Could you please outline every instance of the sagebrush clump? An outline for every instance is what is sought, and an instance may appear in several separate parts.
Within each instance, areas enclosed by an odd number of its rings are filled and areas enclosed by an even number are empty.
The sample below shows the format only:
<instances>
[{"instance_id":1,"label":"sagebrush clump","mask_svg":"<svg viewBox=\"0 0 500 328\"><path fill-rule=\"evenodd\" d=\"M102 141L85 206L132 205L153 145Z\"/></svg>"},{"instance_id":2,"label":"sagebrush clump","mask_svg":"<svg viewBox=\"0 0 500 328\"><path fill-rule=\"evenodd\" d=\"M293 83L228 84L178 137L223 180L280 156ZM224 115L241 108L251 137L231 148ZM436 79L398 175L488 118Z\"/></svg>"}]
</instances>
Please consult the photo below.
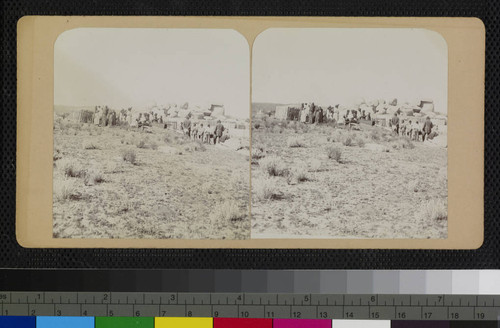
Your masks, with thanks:
<instances>
[{"instance_id":1,"label":"sagebrush clump","mask_svg":"<svg viewBox=\"0 0 500 328\"><path fill-rule=\"evenodd\" d=\"M341 149L337 147L331 146L332 147L328 147L326 151L327 153L328 158L340 163L341 161L342 154L342 150Z\"/></svg>"},{"instance_id":2,"label":"sagebrush clump","mask_svg":"<svg viewBox=\"0 0 500 328\"><path fill-rule=\"evenodd\" d=\"M361 136L357 136L356 141L357 146L360 147L364 147L365 145L365 141Z\"/></svg>"},{"instance_id":3,"label":"sagebrush clump","mask_svg":"<svg viewBox=\"0 0 500 328\"><path fill-rule=\"evenodd\" d=\"M267 178L263 179L256 179L252 180L252 189L255 199L259 201L272 200L276 200L282 198L282 193L278 189L277 185L277 181L273 178Z\"/></svg>"},{"instance_id":4,"label":"sagebrush clump","mask_svg":"<svg viewBox=\"0 0 500 328\"><path fill-rule=\"evenodd\" d=\"M405 137L400 137L396 139L398 140L392 141L392 148L397 149L411 149L415 148L415 146L411 140L409 138Z\"/></svg>"},{"instance_id":5,"label":"sagebrush clump","mask_svg":"<svg viewBox=\"0 0 500 328\"><path fill-rule=\"evenodd\" d=\"M447 206L445 200L435 199L430 199L427 203L423 204L419 211L416 215L419 220L423 222L431 222L436 221L447 220L448 217L447 212Z\"/></svg>"},{"instance_id":6,"label":"sagebrush clump","mask_svg":"<svg viewBox=\"0 0 500 328\"><path fill-rule=\"evenodd\" d=\"M103 173L99 170L95 169L90 169L86 172L84 180L84 184L88 186L97 184L102 183L105 181Z\"/></svg>"},{"instance_id":7,"label":"sagebrush clump","mask_svg":"<svg viewBox=\"0 0 500 328\"><path fill-rule=\"evenodd\" d=\"M141 140L136 144L137 148L147 148L147 146L145 140Z\"/></svg>"},{"instance_id":8,"label":"sagebrush clump","mask_svg":"<svg viewBox=\"0 0 500 328\"><path fill-rule=\"evenodd\" d=\"M53 190L53 195L54 199L58 201L73 200L77 200L81 198L81 195L77 191L76 180L72 180L66 179L65 180L54 183Z\"/></svg>"},{"instance_id":9,"label":"sagebrush clump","mask_svg":"<svg viewBox=\"0 0 500 328\"><path fill-rule=\"evenodd\" d=\"M131 150L127 150L123 152L122 153L122 159L125 161L135 165L137 163L136 160L136 155L135 151Z\"/></svg>"},{"instance_id":10,"label":"sagebrush clump","mask_svg":"<svg viewBox=\"0 0 500 328\"><path fill-rule=\"evenodd\" d=\"M381 132L377 129L373 129L370 134L370 138L375 141L380 141L382 138Z\"/></svg>"},{"instance_id":11,"label":"sagebrush clump","mask_svg":"<svg viewBox=\"0 0 500 328\"><path fill-rule=\"evenodd\" d=\"M265 157L265 153L263 148L257 146L253 146L251 152L251 156L252 160L259 160Z\"/></svg>"},{"instance_id":12,"label":"sagebrush clump","mask_svg":"<svg viewBox=\"0 0 500 328\"><path fill-rule=\"evenodd\" d=\"M260 168L270 176L285 176L288 174L288 170L282 163L282 159L276 156L271 156L263 158L259 161L259 164Z\"/></svg>"},{"instance_id":13,"label":"sagebrush clump","mask_svg":"<svg viewBox=\"0 0 500 328\"><path fill-rule=\"evenodd\" d=\"M61 169L66 177L72 177L81 178L85 176L85 169L81 167L79 163L75 160L72 160L64 158L57 162L57 167Z\"/></svg>"},{"instance_id":14,"label":"sagebrush clump","mask_svg":"<svg viewBox=\"0 0 500 328\"><path fill-rule=\"evenodd\" d=\"M91 141L89 139L88 141L84 141L83 144L83 148L87 150L91 150L98 149L100 148Z\"/></svg>"},{"instance_id":15,"label":"sagebrush clump","mask_svg":"<svg viewBox=\"0 0 500 328\"><path fill-rule=\"evenodd\" d=\"M354 146L353 138L349 135L347 136L342 140L342 144L345 146Z\"/></svg>"},{"instance_id":16,"label":"sagebrush clump","mask_svg":"<svg viewBox=\"0 0 500 328\"><path fill-rule=\"evenodd\" d=\"M217 204L214 209L210 214L210 220L212 224L225 226L227 223L236 221L244 219L247 215L245 211L241 210L236 201L232 200L227 201L223 201Z\"/></svg>"},{"instance_id":17,"label":"sagebrush clump","mask_svg":"<svg viewBox=\"0 0 500 328\"><path fill-rule=\"evenodd\" d=\"M289 178L289 183L296 182L302 182L307 181L309 180L308 171L307 167L304 165L300 165L295 167L290 171Z\"/></svg>"},{"instance_id":18,"label":"sagebrush clump","mask_svg":"<svg viewBox=\"0 0 500 328\"><path fill-rule=\"evenodd\" d=\"M305 142L302 138L296 137L289 137L287 140L287 146L293 148L306 147L306 143Z\"/></svg>"}]
</instances>

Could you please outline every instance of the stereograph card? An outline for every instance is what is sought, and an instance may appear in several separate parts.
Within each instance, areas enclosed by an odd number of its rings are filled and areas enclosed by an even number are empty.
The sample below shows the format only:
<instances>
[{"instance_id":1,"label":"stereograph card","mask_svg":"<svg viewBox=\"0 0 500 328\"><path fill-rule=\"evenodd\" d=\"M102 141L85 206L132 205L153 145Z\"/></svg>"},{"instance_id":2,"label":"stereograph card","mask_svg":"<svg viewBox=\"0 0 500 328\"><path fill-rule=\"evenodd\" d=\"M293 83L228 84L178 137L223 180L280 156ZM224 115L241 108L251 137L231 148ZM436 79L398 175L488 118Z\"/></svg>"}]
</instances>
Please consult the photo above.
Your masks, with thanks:
<instances>
[{"instance_id":1,"label":"stereograph card","mask_svg":"<svg viewBox=\"0 0 500 328\"><path fill-rule=\"evenodd\" d=\"M470 18L144 17L63 17L25 16L18 23L18 90L16 235L23 247L132 248L267 248L476 249L482 245L484 233L484 96L485 30L481 20Z\"/></svg>"}]
</instances>

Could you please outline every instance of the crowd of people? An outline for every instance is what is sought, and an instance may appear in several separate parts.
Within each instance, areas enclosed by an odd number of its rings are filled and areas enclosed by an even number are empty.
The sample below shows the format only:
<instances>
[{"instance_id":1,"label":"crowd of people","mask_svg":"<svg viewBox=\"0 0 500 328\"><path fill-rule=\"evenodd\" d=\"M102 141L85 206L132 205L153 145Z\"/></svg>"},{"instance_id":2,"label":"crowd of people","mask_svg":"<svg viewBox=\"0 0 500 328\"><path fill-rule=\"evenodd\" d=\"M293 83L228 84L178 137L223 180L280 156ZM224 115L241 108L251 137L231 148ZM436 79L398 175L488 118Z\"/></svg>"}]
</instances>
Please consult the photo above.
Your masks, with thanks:
<instances>
[{"instance_id":1,"label":"crowd of people","mask_svg":"<svg viewBox=\"0 0 500 328\"><path fill-rule=\"evenodd\" d=\"M339 122L340 119L343 119L345 124L353 123L357 123L359 119L371 120L372 116L370 112L360 108L356 110L352 109L343 111L339 109L339 105L323 108L322 106L318 106L313 103L302 103L299 109L298 108L297 118L292 117L293 120L297 120L303 123L315 124L335 122Z\"/></svg>"},{"instance_id":2,"label":"crowd of people","mask_svg":"<svg viewBox=\"0 0 500 328\"><path fill-rule=\"evenodd\" d=\"M428 115L423 123L420 123L417 118L412 120L406 119L400 119L398 112L395 112L393 117L389 121L389 127L391 127L395 134L407 137L415 141L424 141L427 139L433 139L438 133L437 131L438 127L433 124L429 116ZM329 107L325 109L312 103L311 104L303 103L299 111L300 122L305 123L315 124L333 122L338 122L340 118L339 116L339 112L336 107ZM360 119L372 121L372 126L376 124L375 120L372 120L372 114L368 111L359 108L356 110L346 110L342 117L345 125L350 127L352 123L358 123Z\"/></svg>"},{"instance_id":3,"label":"crowd of people","mask_svg":"<svg viewBox=\"0 0 500 328\"><path fill-rule=\"evenodd\" d=\"M131 108L124 110L118 112L107 107L96 106L94 112L90 112L91 116L90 121L96 125L101 126L111 126L125 123L132 127L142 127L144 128L152 125L152 123L164 123L163 117L154 112L146 113L138 113L134 116ZM181 124L181 131L190 138L208 144L214 144L221 143L228 139L229 139L228 131L219 119L215 125L211 126L210 122L191 122L190 116L187 116Z\"/></svg>"},{"instance_id":4,"label":"crowd of people","mask_svg":"<svg viewBox=\"0 0 500 328\"><path fill-rule=\"evenodd\" d=\"M187 118L181 123L181 129L185 135L194 140L198 140L204 143L209 144L214 144L221 143L228 139L227 129L224 126L219 119L215 125L216 126L211 127L210 123L192 123L189 117L185 117Z\"/></svg>"},{"instance_id":5,"label":"crowd of people","mask_svg":"<svg viewBox=\"0 0 500 328\"><path fill-rule=\"evenodd\" d=\"M433 139L437 134L437 126L434 126L429 116L427 116L425 121L422 123L415 119L413 120L408 120L400 119L397 113L394 113L394 115L389 121L389 125L394 133L401 136L405 136L415 141L425 141L425 139Z\"/></svg>"},{"instance_id":6,"label":"crowd of people","mask_svg":"<svg viewBox=\"0 0 500 328\"><path fill-rule=\"evenodd\" d=\"M134 112L131 108L118 110L112 109L107 106L95 106L95 108L91 120L95 125L102 126L112 126L125 124L136 127L149 126L153 123L164 123L164 114L157 110L148 112Z\"/></svg>"},{"instance_id":7,"label":"crowd of people","mask_svg":"<svg viewBox=\"0 0 500 328\"><path fill-rule=\"evenodd\" d=\"M299 117L300 122L305 123L315 124L331 122L335 120L333 107L329 107L324 110L321 106L317 106L313 103L303 103L300 108Z\"/></svg>"}]
</instances>

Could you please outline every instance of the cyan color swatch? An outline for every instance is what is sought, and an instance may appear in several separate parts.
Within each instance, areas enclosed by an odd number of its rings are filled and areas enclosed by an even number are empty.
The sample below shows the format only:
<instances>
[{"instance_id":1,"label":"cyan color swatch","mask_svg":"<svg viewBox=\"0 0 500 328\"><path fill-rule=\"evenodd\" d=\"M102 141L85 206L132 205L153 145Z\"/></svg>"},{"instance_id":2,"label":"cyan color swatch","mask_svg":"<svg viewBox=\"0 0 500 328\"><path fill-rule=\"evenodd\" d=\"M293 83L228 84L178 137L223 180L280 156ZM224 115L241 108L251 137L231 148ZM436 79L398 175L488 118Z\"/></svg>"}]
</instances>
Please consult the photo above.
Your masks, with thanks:
<instances>
[{"instance_id":1,"label":"cyan color swatch","mask_svg":"<svg viewBox=\"0 0 500 328\"><path fill-rule=\"evenodd\" d=\"M77 317L49 316L41 316L36 318L36 327L39 328L95 328L95 321L94 317Z\"/></svg>"}]
</instances>

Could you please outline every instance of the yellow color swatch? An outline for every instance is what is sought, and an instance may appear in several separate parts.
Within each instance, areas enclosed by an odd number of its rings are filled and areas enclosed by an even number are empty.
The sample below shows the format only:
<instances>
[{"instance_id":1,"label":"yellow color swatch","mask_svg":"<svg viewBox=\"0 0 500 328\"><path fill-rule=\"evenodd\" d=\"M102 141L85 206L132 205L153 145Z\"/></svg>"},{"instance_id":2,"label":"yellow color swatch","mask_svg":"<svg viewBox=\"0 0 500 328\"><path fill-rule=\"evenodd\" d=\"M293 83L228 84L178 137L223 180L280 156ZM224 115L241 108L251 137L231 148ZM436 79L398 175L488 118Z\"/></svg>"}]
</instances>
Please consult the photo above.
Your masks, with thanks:
<instances>
[{"instance_id":1,"label":"yellow color swatch","mask_svg":"<svg viewBox=\"0 0 500 328\"><path fill-rule=\"evenodd\" d=\"M155 328L213 328L213 318L207 318L175 317L155 317Z\"/></svg>"}]
</instances>

